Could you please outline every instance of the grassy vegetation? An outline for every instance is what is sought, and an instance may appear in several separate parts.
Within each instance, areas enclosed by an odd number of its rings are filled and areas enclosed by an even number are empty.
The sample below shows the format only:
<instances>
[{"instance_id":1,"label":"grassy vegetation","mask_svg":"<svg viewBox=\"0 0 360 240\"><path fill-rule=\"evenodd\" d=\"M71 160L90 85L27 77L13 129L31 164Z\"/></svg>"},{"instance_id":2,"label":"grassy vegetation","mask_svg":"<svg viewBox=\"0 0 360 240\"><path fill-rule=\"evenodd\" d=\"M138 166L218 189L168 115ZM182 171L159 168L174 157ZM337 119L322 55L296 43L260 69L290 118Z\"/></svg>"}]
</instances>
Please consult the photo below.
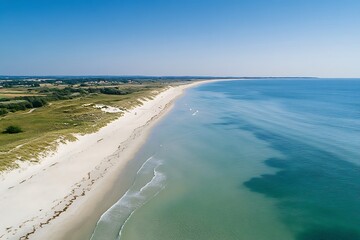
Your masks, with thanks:
<instances>
[{"instance_id":1,"label":"grassy vegetation","mask_svg":"<svg viewBox=\"0 0 360 240\"><path fill-rule=\"evenodd\" d=\"M84 134L93 132L104 126L111 121L119 117L123 113L106 113L101 110L93 107L94 104L101 104L120 108L121 109L129 109L141 104L138 99L151 98L169 84L151 83L143 84L123 84L115 86L116 91L124 91L122 96L110 93L106 94L102 93L108 91L96 91L96 93L90 93L74 95L71 99L49 101L46 105L35 109L29 109L6 113L0 117L0 171L11 168L16 167L16 160L38 161L39 157L48 151L56 149L58 141L70 141L75 140L74 133L80 134ZM9 134L1 133L9 126L19 126L23 131L15 134ZM41 86L37 89L30 89L31 93L34 94L41 92ZM90 88L87 86L70 86L73 88ZM1 95L7 94L5 89L1 89ZM8 101L22 101L6 99ZM63 85L58 89L64 89ZM102 89L105 87L97 86ZM11 91L15 91L12 87Z\"/></svg>"},{"instance_id":2,"label":"grassy vegetation","mask_svg":"<svg viewBox=\"0 0 360 240\"><path fill-rule=\"evenodd\" d=\"M4 88L0 88L0 99L10 98L14 98L28 96L43 96L36 91L32 89L22 88L10 89Z\"/></svg>"},{"instance_id":3,"label":"grassy vegetation","mask_svg":"<svg viewBox=\"0 0 360 240\"><path fill-rule=\"evenodd\" d=\"M25 103L27 101L23 100L7 100L9 101L0 102L0 107L7 107L8 105L21 103Z\"/></svg>"}]
</instances>

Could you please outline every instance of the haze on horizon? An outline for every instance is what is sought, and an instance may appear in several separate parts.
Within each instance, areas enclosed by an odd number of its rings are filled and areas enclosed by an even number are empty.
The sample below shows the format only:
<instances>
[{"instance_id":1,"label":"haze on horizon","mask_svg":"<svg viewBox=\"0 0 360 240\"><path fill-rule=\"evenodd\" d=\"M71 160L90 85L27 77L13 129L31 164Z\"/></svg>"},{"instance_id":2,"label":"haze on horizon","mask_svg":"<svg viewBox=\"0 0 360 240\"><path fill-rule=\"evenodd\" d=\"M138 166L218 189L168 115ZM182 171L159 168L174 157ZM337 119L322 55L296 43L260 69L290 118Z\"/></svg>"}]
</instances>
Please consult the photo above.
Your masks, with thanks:
<instances>
[{"instance_id":1,"label":"haze on horizon","mask_svg":"<svg viewBox=\"0 0 360 240\"><path fill-rule=\"evenodd\" d=\"M329 77L360 77L359 61L360 57L360 1L354 0L306 0L302 1L268 0L150 0L15 0L0 0L0 75L186 75L239 76L306 76Z\"/></svg>"}]
</instances>

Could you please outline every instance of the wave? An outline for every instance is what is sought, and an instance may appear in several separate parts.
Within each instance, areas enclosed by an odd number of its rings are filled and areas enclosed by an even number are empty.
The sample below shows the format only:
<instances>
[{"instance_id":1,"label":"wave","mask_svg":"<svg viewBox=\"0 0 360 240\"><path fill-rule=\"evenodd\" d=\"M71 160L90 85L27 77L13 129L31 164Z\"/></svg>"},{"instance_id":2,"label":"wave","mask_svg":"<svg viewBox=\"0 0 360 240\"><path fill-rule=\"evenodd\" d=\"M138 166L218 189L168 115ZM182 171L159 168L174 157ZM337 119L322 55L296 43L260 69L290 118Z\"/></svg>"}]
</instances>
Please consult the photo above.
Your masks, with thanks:
<instances>
[{"instance_id":1,"label":"wave","mask_svg":"<svg viewBox=\"0 0 360 240\"><path fill-rule=\"evenodd\" d=\"M120 239L124 227L126 223L131 217L134 212L158 194L165 186L166 175L159 170L164 161L157 159L152 156L144 162L144 163L138 171L134 182L127 192L111 207L103 214L98 222L91 238L91 240L104 239Z\"/></svg>"}]
</instances>

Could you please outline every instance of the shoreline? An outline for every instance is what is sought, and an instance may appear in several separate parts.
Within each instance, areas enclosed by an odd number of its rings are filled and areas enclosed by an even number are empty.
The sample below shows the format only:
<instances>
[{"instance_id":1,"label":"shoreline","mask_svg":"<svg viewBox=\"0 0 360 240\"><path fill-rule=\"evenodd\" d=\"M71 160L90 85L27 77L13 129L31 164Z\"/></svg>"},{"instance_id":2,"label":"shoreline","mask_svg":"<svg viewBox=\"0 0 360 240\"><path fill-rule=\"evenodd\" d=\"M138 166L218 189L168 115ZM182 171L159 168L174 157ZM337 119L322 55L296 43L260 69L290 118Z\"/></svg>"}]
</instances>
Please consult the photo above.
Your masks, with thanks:
<instances>
[{"instance_id":1,"label":"shoreline","mask_svg":"<svg viewBox=\"0 0 360 240\"><path fill-rule=\"evenodd\" d=\"M0 182L0 208L3 218L0 222L0 239L89 239L100 216L126 191L132 180L127 177L125 171L137 152L146 140L153 126L170 111L176 99L181 96L186 89L217 80L203 80L168 88L159 94L152 100L144 102L142 106L134 108L95 133L82 136L76 141L61 145L54 154L46 158L38 164L29 166L24 170L16 169L6 174ZM117 187L115 192L113 186Z\"/></svg>"}]
</instances>

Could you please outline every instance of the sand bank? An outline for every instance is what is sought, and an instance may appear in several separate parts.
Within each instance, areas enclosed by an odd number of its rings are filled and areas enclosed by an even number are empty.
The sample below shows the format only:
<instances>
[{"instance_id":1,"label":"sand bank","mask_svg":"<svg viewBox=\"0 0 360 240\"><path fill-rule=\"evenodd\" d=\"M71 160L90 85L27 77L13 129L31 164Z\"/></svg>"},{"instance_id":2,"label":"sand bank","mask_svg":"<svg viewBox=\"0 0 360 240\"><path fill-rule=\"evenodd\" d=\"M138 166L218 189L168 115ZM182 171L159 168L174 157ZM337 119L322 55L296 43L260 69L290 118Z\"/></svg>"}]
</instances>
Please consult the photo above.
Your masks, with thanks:
<instances>
[{"instance_id":1,"label":"sand bank","mask_svg":"<svg viewBox=\"0 0 360 240\"><path fill-rule=\"evenodd\" d=\"M144 102L142 106L133 109L97 132L83 136L79 136L77 141L60 145L56 152L42 160L39 164L29 165L2 175L0 181L0 239L88 239L100 215L117 200L119 192L126 190L127 182L131 182L131 179L126 179L125 167L134 156L145 140L151 128L171 107L174 100L182 94L185 89L208 81L202 81L170 88L162 92L152 100ZM113 186L124 181L123 188L119 187L112 195Z\"/></svg>"}]
</instances>

